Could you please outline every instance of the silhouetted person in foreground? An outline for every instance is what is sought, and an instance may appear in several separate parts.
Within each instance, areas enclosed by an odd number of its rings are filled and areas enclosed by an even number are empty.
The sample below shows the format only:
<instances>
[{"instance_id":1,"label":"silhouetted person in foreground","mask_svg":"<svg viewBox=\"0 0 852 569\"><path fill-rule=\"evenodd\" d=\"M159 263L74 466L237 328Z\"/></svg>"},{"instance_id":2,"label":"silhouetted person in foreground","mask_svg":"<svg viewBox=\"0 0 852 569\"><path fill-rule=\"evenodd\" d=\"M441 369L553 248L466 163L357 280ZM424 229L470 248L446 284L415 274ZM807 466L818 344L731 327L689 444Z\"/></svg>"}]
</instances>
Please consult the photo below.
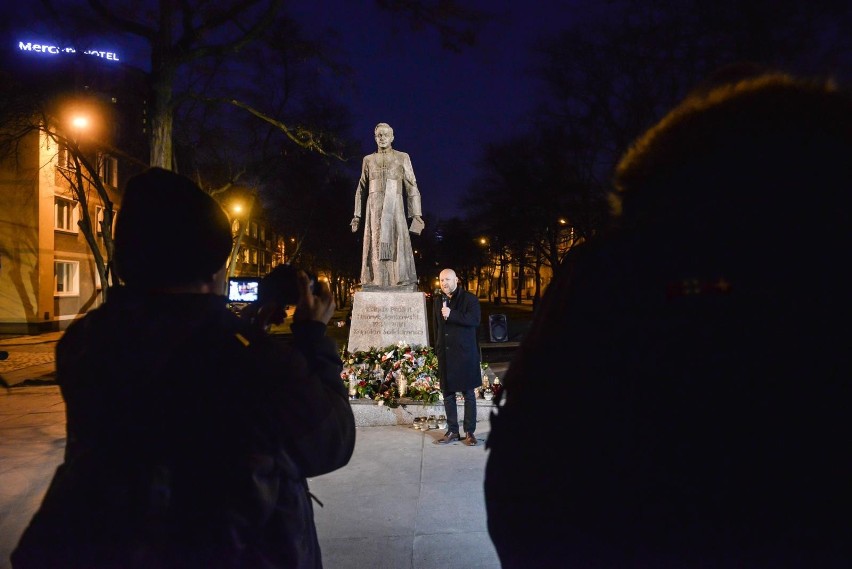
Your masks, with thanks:
<instances>
[{"instance_id":1,"label":"silhouetted person in foreground","mask_svg":"<svg viewBox=\"0 0 852 569\"><path fill-rule=\"evenodd\" d=\"M111 292L108 302L68 328L57 347L57 377L67 409L67 442L64 463L58 468L42 504L11 557L15 569L36 568L317 568L322 566L306 479L346 465L354 447L354 421L345 389L339 379L341 364L333 344L323 334L335 307L327 288L312 296L304 273L300 278L300 295L294 318L292 347L272 343L259 327L237 317L226 308L223 267L232 246L228 219L218 204L185 177L153 168L128 182L115 234L117 272L126 285Z\"/></svg>"},{"instance_id":2,"label":"silhouetted person in foreground","mask_svg":"<svg viewBox=\"0 0 852 569\"><path fill-rule=\"evenodd\" d=\"M578 567L826 568L850 567L852 546L850 424L852 377L847 341L849 217L852 188L852 98L829 85L771 74L703 90L688 98L639 139L618 165L614 200L617 228L573 251L540 305L533 328L505 377L506 401L492 420L485 485L489 532L505 568Z\"/></svg>"}]
</instances>

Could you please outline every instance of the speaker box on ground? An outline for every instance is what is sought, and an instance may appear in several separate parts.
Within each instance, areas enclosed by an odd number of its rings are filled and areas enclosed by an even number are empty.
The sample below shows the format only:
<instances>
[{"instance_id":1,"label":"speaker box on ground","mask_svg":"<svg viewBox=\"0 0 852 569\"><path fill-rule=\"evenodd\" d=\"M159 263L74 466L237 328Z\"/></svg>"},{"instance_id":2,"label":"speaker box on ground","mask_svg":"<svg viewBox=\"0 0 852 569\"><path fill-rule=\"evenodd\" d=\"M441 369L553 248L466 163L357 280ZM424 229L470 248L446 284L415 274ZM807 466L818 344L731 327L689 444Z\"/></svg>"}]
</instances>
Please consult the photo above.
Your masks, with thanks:
<instances>
[{"instance_id":1,"label":"speaker box on ground","mask_svg":"<svg viewBox=\"0 0 852 569\"><path fill-rule=\"evenodd\" d=\"M491 314L489 317L489 333L491 342L504 342L508 341L508 331L507 318L505 314Z\"/></svg>"}]
</instances>

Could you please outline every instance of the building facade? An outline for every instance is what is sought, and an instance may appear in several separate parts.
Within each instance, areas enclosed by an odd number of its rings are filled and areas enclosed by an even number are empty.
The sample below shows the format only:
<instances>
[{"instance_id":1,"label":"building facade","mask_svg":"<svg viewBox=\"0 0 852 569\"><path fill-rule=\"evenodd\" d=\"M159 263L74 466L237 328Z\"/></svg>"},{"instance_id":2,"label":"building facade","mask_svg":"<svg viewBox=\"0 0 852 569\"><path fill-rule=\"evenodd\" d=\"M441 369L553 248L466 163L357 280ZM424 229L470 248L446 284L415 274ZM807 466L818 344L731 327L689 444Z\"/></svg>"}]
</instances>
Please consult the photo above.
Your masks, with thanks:
<instances>
[{"instance_id":1,"label":"building facade","mask_svg":"<svg viewBox=\"0 0 852 569\"><path fill-rule=\"evenodd\" d=\"M92 249L93 244L106 257L106 242L101 226L106 204L94 187L101 185L115 212L120 211L120 189L129 176L145 168L147 161L144 74L119 65L114 61L82 54L62 60L63 54L25 50L21 41L21 52L4 63L16 80L15 89L29 89L34 100L48 100L39 89L51 89L51 99L68 102L48 109L34 105L31 116L1 117L0 138L5 138L0 160L0 334L31 334L64 329L74 320L101 303L103 286ZM66 122L74 105L94 111L97 116L82 117L97 126L90 131L81 123L76 132ZM93 243L88 242L80 224L86 210L91 218ZM80 158L88 163L88 168L80 167Z\"/></svg>"}]
</instances>

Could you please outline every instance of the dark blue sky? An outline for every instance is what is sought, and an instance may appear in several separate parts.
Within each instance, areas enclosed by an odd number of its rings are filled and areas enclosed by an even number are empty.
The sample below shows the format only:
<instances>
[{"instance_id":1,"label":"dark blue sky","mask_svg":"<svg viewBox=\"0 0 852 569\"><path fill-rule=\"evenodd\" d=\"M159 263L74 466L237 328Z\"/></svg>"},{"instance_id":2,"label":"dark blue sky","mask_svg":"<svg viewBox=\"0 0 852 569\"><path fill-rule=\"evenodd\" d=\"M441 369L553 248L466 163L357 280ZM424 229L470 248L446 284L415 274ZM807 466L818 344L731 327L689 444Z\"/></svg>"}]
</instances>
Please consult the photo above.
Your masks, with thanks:
<instances>
[{"instance_id":1,"label":"dark blue sky","mask_svg":"<svg viewBox=\"0 0 852 569\"><path fill-rule=\"evenodd\" d=\"M479 29L477 44L458 53L443 49L437 32L429 28L413 31L406 18L379 10L372 1L316 0L292 8L310 38L323 38L342 47L343 59L353 70L351 81L340 93L341 100L352 111L354 135L363 141L365 149L375 149L371 134L376 123L388 122L395 130L394 148L410 153L422 196L424 210L443 218L462 213L458 201L475 176L475 164L485 143L502 139L518 130L538 96L539 84L526 72L532 61L529 47L536 38L563 28L572 16L577 18L576 1L566 0L495 1L465 0L463 4L490 12L495 17Z\"/></svg>"},{"instance_id":2,"label":"dark blue sky","mask_svg":"<svg viewBox=\"0 0 852 569\"><path fill-rule=\"evenodd\" d=\"M486 143L499 141L522 129L526 114L533 108L541 86L527 71L533 59L530 48L536 38L556 32L583 14L582 5L594 5L593 0L461 0L462 4L488 13L492 18L478 28L476 44L457 53L443 48L437 31L428 27L413 31L408 16L381 11L372 0L311 0L291 3L288 9L302 26L306 37L324 42L329 53L351 68L352 74L347 78L329 77L338 100L350 110L353 121L352 135L363 144L365 151L374 151L373 128L377 122L387 122L395 128L395 148L410 153L423 199L424 211L443 218L463 214L458 201L475 176L475 165ZM48 38L38 33L39 20L28 15L33 6L17 11L13 18L27 25L12 25L14 46L20 40L40 41ZM130 36L123 36L121 42L104 41L105 49L113 49L128 63L144 68L148 65L146 49L135 46ZM360 164L360 157L353 157L356 171Z\"/></svg>"}]
</instances>

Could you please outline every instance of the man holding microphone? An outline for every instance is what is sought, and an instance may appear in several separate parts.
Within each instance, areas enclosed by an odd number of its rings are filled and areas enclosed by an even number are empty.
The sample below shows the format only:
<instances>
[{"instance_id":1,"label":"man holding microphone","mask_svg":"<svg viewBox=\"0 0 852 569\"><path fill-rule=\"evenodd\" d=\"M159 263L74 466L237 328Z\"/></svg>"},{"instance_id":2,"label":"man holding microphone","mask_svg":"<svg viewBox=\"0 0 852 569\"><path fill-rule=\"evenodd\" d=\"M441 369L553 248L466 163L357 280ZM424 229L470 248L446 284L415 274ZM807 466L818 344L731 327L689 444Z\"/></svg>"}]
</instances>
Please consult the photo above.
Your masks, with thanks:
<instances>
[{"instance_id":1,"label":"man holding microphone","mask_svg":"<svg viewBox=\"0 0 852 569\"><path fill-rule=\"evenodd\" d=\"M444 436L434 442L438 444L448 444L460 440L456 395L460 390L464 395L464 424L465 438L461 441L468 446L475 446L477 441L474 435L476 424L476 399L474 389L481 384L481 373L477 334L481 313L478 299L471 293L458 288L458 279L453 269L444 269L440 274L440 294L436 295L434 311L435 350L438 358L439 376L443 397L448 429Z\"/></svg>"}]
</instances>

